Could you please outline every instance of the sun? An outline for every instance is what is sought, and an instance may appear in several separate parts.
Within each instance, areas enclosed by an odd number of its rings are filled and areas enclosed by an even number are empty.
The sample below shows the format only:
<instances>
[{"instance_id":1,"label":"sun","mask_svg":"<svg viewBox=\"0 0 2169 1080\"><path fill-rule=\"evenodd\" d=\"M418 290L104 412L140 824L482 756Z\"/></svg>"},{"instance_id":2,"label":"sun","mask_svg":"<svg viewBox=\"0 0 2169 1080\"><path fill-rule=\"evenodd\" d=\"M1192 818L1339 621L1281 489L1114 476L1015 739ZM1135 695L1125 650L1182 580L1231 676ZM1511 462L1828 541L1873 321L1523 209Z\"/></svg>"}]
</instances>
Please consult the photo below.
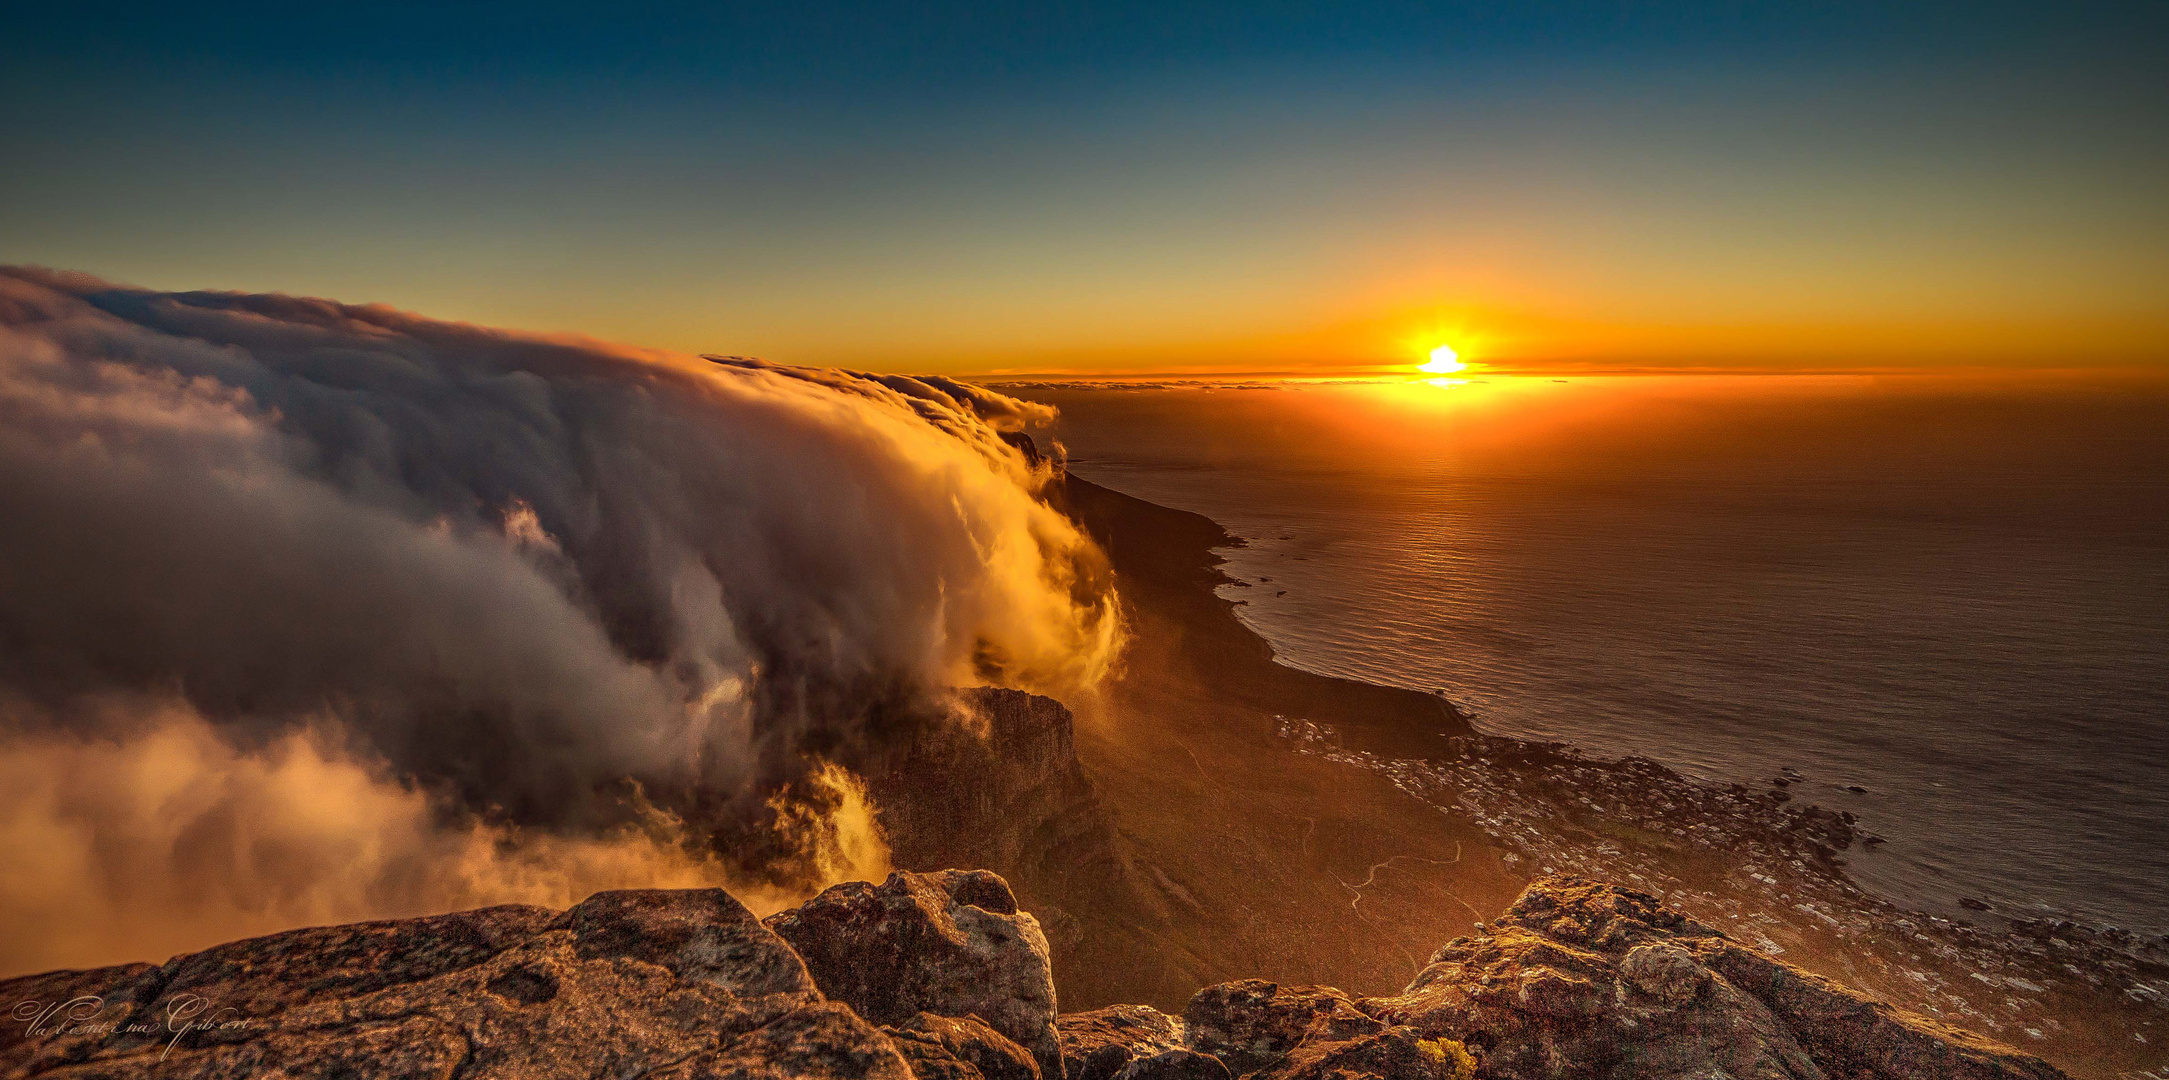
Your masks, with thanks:
<instances>
[{"instance_id":1,"label":"sun","mask_svg":"<svg viewBox=\"0 0 2169 1080\"><path fill-rule=\"evenodd\" d=\"M1466 365L1460 360L1457 352L1449 345L1441 344L1430 351L1429 361L1421 365L1419 370L1426 373L1439 374L1449 374L1465 370Z\"/></svg>"}]
</instances>

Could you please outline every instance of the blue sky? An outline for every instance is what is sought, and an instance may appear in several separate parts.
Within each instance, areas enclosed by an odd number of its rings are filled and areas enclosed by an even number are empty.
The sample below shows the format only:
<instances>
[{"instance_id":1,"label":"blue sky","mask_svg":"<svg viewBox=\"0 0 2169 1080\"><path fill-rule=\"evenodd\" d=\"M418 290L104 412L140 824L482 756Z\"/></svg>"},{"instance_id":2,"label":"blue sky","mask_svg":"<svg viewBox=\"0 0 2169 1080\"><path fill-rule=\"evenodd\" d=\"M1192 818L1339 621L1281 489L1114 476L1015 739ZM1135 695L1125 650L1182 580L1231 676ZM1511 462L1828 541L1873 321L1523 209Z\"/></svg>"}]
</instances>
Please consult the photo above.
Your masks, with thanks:
<instances>
[{"instance_id":1,"label":"blue sky","mask_svg":"<svg viewBox=\"0 0 2169 1080\"><path fill-rule=\"evenodd\" d=\"M1522 363L1865 366L2059 354L2072 362L2152 362L2168 342L2169 10L2165 5L1700 4L566 5L49 7L13 13L0 48L0 132L15 161L0 177L0 260L62 266L159 287L266 289L387 302L449 317L816 363L956 370L1343 366L1386 362L1426 335L1453 334Z\"/></svg>"}]
</instances>

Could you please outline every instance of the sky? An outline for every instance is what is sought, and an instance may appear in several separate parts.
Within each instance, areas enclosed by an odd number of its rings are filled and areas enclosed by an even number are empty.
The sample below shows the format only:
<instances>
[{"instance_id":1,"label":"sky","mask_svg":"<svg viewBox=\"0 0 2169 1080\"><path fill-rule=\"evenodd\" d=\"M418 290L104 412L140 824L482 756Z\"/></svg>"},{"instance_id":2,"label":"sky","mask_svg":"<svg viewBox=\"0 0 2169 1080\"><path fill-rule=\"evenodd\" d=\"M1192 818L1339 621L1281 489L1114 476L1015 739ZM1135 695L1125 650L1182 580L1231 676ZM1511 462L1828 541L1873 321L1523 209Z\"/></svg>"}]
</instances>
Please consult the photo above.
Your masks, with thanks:
<instances>
[{"instance_id":1,"label":"sky","mask_svg":"<svg viewBox=\"0 0 2169 1080\"><path fill-rule=\"evenodd\" d=\"M0 54L0 262L66 268L153 288L275 291L391 305L441 318L802 364L969 374L1190 372L1346 374L1414 364L1441 341L1493 370L1573 371L2164 367L2169 361L2169 14L2163 4L1252 3L616 5L47 5L10 12Z\"/></svg>"}]
</instances>

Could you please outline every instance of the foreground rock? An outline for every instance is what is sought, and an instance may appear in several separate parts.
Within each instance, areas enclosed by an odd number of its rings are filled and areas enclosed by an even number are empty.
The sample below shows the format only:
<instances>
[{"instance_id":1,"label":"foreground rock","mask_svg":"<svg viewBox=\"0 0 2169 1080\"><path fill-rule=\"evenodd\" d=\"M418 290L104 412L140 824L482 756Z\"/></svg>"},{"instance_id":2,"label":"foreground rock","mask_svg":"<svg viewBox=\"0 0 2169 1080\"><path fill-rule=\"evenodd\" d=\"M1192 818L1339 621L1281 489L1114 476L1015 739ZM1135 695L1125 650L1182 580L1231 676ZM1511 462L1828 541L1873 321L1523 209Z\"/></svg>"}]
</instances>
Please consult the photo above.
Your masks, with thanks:
<instances>
[{"instance_id":1,"label":"foreground rock","mask_svg":"<svg viewBox=\"0 0 2169 1080\"><path fill-rule=\"evenodd\" d=\"M1142 1080L1144 1063L1177 1050L1208 1057L1237 1077L1276 1080L1371 1076L1434 1080L1467 1075L1495 1080L1560 1080L1567 1077L1625 1080L2046 1080L2064 1075L2040 1059L1889 1006L1774 961L1633 891L1571 878L1536 882L1486 934L1447 943L1401 995L1362 999L1332 988L1242 980L1199 990L1179 1019L1134 1005L1061 1018L1059 1030L1071 1080Z\"/></svg>"},{"instance_id":2,"label":"foreground rock","mask_svg":"<svg viewBox=\"0 0 2169 1080\"><path fill-rule=\"evenodd\" d=\"M1881 1078L1918 1080L2061 1077L2061 1073L2037 1058L1869 999L1742 947L1721 933L1662 907L1649 895L1577 879L1554 879L1535 883L1484 936L1456 940L1441 948L1402 996L1360 1003L1365 1013L1424 1033L1463 1040L1481 1058L1484 1075L1506 1078L1572 1075L1658 1077Z\"/></svg>"},{"instance_id":3,"label":"foreground rock","mask_svg":"<svg viewBox=\"0 0 2169 1080\"><path fill-rule=\"evenodd\" d=\"M2064 1075L2036 1058L1899 1010L1765 957L1639 893L1567 877L1537 882L1485 933L1448 942L1401 995L1367 999L1330 988L1244 980L1201 989L1178 1018L1134 1004L1057 1017L1044 938L997 875L954 871L839 886L764 925L718 890L601 893L566 912L508 906L439 917L299 931L234 943L165 963L42 975L0 983L16 1024L0 1033L0 1077L433 1077L866 1078L870 1080L1474 1080L1708 1080L2050 1080Z\"/></svg>"},{"instance_id":4,"label":"foreground rock","mask_svg":"<svg viewBox=\"0 0 2169 1080\"><path fill-rule=\"evenodd\" d=\"M439 917L302 930L232 943L153 967L142 965L16 980L0 985L15 1022L0 1037L0 1075L15 1077L218 1077L305 1076L399 1077L794 1076L907 1080L912 1074L891 1041L850 1010L824 1001L797 954L722 890L604 892L563 913L528 907L501 907Z\"/></svg>"},{"instance_id":5,"label":"foreground rock","mask_svg":"<svg viewBox=\"0 0 2169 1080\"><path fill-rule=\"evenodd\" d=\"M883 741L851 748L838 762L863 778L879 807L895 865L911 867L976 867L999 873L1041 925L1068 996L1094 1004L1133 1000L1181 1000L1202 981L1170 961L1165 948L1139 930L1160 925L1128 864L1113 821L1078 759L1073 713L1055 699L993 686L956 690L951 713L934 722L900 728Z\"/></svg>"},{"instance_id":6,"label":"foreground rock","mask_svg":"<svg viewBox=\"0 0 2169 1080\"><path fill-rule=\"evenodd\" d=\"M1189 1048L1183 1022L1143 1005L1118 1005L1059 1018L1057 1027L1068 1080L1228 1080L1232 1073L1218 1057Z\"/></svg>"},{"instance_id":7,"label":"foreground rock","mask_svg":"<svg viewBox=\"0 0 2169 1080\"><path fill-rule=\"evenodd\" d=\"M998 1032L974 1015L956 1018L921 1012L906 1024L882 1029L892 1040L919 1080L1042 1080L1042 1070L1033 1056L1017 1043Z\"/></svg>"},{"instance_id":8,"label":"foreground rock","mask_svg":"<svg viewBox=\"0 0 2169 1080\"><path fill-rule=\"evenodd\" d=\"M879 887L861 881L835 886L798 908L771 917L766 924L803 956L819 989L877 1024L903 1024L922 1012L945 1016L972 1016L1030 1051L1045 1072L1059 1077L1061 1058L1055 1032L1056 998L1047 942L1033 916L1019 911L1010 889L1000 876L984 871L944 871L932 874L894 873Z\"/></svg>"}]
</instances>

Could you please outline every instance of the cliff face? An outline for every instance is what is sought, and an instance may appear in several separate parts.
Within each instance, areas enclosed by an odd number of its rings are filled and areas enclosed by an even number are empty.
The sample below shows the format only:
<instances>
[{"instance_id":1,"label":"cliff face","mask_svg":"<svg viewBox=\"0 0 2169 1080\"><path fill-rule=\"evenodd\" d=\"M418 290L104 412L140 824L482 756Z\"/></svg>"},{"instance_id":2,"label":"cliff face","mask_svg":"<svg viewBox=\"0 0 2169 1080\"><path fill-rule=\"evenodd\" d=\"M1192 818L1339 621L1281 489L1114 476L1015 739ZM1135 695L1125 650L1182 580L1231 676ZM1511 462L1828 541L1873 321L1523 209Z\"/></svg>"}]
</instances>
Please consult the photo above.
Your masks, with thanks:
<instances>
[{"instance_id":1,"label":"cliff face","mask_svg":"<svg viewBox=\"0 0 2169 1080\"><path fill-rule=\"evenodd\" d=\"M1111 984L1104 973L1119 972L1133 994L1141 983L1155 994L1184 993L1199 982L1167 963L1170 932L1160 929L1156 905L1140 888L1123 839L1078 760L1072 712L1054 699L1006 689L975 688L957 692L958 718L928 727L847 762L867 782L891 845L893 863L902 868L985 867L1003 876L1026 906L1038 914L1067 991L1110 1001L1125 987Z\"/></svg>"},{"instance_id":2,"label":"cliff face","mask_svg":"<svg viewBox=\"0 0 2169 1080\"><path fill-rule=\"evenodd\" d=\"M1071 710L1054 699L1006 689L983 687L959 691L957 722L925 728L914 738L898 741L851 764L869 785L899 865L910 867L988 867L1002 874L1030 901L1067 895L1119 874L1113 826L1077 759Z\"/></svg>"},{"instance_id":3,"label":"cliff face","mask_svg":"<svg viewBox=\"0 0 2169 1080\"><path fill-rule=\"evenodd\" d=\"M1492 928L1444 946L1401 995L1378 998L1249 980L1199 990L1179 1019L1139 1005L1058 1016L1046 938L997 875L954 871L839 886L765 924L717 890L604 892L565 912L510 906L438 917L296 931L231 944L168 961L0 981L14 1023L0 1034L0 1077L414 1077L881 1078L885 1080L1285 1080L1317 1078L1677 1078L2045 1080L2063 1075L2038 1059L1908 1014L1762 956L1636 892L1569 878L1534 884Z\"/></svg>"}]
</instances>

